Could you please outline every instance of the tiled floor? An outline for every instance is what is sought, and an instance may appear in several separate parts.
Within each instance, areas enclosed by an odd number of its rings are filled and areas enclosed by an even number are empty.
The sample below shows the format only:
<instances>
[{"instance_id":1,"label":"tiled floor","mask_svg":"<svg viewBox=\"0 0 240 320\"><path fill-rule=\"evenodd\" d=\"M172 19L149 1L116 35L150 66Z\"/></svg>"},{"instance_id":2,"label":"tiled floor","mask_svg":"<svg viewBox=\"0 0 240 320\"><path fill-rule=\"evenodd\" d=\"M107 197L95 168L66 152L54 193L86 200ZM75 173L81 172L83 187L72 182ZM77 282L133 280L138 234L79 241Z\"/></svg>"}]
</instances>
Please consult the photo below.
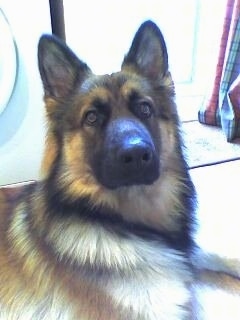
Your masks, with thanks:
<instances>
[{"instance_id":1,"label":"tiled floor","mask_svg":"<svg viewBox=\"0 0 240 320\"><path fill-rule=\"evenodd\" d=\"M205 250L210 253L214 253L222 257L240 260L240 187L240 160L238 160L209 166L197 168L190 170L193 181L195 185L198 197L198 206L197 215L199 222L199 227L196 236L197 243Z\"/></svg>"},{"instance_id":2,"label":"tiled floor","mask_svg":"<svg viewBox=\"0 0 240 320\"><path fill-rule=\"evenodd\" d=\"M182 126L183 130L185 143L187 148L187 157L191 175L196 188L198 199L197 219L199 224L196 234L196 240L198 244L205 252L216 255L223 259L223 264L226 264L226 257L234 265L240 266L240 163L240 138L232 142L234 143L228 143L221 129L220 128L203 125L196 121L185 121Z\"/></svg>"}]
</instances>

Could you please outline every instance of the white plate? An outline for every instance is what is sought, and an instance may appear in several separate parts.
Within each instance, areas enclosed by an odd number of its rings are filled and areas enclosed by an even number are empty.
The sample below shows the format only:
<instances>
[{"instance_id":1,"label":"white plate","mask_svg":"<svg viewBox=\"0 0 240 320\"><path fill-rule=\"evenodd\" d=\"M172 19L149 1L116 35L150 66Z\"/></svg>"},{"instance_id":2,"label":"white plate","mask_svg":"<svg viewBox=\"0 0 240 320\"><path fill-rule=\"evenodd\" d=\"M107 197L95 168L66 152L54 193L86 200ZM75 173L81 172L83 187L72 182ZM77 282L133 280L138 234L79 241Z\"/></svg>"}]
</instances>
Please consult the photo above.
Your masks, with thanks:
<instances>
[{"instance_id":1,"label":"white plate","mask_svg":"<svg viewBox=\"0 0 240 320\"><path fill-rule=\"evenodd\" d=\"M11 29L7 20L2 10L0 8L0 115L7 105L12 93L15 84L17 69L17 56L16 49Z\"/></svg>"}]
</instances>

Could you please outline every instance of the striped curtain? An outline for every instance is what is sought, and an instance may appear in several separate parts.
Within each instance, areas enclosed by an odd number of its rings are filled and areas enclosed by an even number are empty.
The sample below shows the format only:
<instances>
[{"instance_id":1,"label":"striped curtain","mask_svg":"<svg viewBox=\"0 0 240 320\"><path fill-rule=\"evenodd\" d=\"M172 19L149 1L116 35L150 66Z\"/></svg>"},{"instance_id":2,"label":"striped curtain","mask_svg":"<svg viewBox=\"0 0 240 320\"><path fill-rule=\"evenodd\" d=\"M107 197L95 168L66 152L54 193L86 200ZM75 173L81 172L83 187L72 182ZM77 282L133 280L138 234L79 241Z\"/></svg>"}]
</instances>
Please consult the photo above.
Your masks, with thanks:
<instances>
[{"instance_id":1,"label":"striped curtain","mask_svg":"<svg viewBox=\"0 0 240 320\"><path fill-rule=\"evenodd\" d=\"M224 22L220 48L212 93L206 102L199 111L198 118L201 123L218 126L220 126L225 133L227 141L231 141L240 136L240 0L228 0L227 3L226 13Z\"/></svg>"}]
</instances>

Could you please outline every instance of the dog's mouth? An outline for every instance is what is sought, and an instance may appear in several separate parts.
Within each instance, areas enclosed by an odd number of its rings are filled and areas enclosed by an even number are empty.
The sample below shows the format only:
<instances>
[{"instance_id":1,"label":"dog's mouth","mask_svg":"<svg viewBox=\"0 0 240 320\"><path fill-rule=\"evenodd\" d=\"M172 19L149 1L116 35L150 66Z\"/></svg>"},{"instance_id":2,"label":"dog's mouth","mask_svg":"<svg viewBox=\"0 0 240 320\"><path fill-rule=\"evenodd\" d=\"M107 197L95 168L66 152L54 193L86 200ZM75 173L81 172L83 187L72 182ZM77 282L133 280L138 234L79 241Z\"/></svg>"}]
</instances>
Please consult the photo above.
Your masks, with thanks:
<instances>
[{"instance_id":1,"label":"dog's mouth","mask_svg":"<svg viewBox=\"0 0 240 320\"><path fill-rule=\"evenodd\" d=\"M104 178L100 181L103 186L109 189L116 189L122 187L128 187L138 185L150 185L154 183L158 178L159 176L159 172L157 175L156 173L154 177L153 175L146 177L141 176L143 175L135 175L131 174L126 177L119 177L111 175L109 175ZM111 177L110 179L108 178Z\"/></svg>"}]
</instances>

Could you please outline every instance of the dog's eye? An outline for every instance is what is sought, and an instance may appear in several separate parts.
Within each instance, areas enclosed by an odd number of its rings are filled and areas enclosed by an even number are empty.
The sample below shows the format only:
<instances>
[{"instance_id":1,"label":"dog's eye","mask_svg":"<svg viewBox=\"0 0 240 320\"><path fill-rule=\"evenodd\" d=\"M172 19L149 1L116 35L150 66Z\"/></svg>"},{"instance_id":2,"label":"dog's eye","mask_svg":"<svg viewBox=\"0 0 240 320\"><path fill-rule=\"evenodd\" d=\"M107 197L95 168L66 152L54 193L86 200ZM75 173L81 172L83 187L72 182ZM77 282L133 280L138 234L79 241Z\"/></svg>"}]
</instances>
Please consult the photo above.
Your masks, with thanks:
<instances>
[{"instance_id":1,"label":"dog's eye","mask_svg":"<svg viewBox=\"0 0 240 320\"><path fill-rule=\"evenodd\" d=\"M88 111L85 116L85 122L89 125L94 125L98 120L98 115L96 111L92 110L90 111Z\"/></svg>"},{"instance_id":2,"label":"dog's eye","mask_svg":"<svg viewBox=\"0 0 240 320\"><path fill-rule=\"evenodd\" d=\"M153 112L152 107L152 105L147 101L140 101L139 103L138 101L137 109L136 107L138 113L141 118L150 118Z\"/></svg>"}]
</instances>

